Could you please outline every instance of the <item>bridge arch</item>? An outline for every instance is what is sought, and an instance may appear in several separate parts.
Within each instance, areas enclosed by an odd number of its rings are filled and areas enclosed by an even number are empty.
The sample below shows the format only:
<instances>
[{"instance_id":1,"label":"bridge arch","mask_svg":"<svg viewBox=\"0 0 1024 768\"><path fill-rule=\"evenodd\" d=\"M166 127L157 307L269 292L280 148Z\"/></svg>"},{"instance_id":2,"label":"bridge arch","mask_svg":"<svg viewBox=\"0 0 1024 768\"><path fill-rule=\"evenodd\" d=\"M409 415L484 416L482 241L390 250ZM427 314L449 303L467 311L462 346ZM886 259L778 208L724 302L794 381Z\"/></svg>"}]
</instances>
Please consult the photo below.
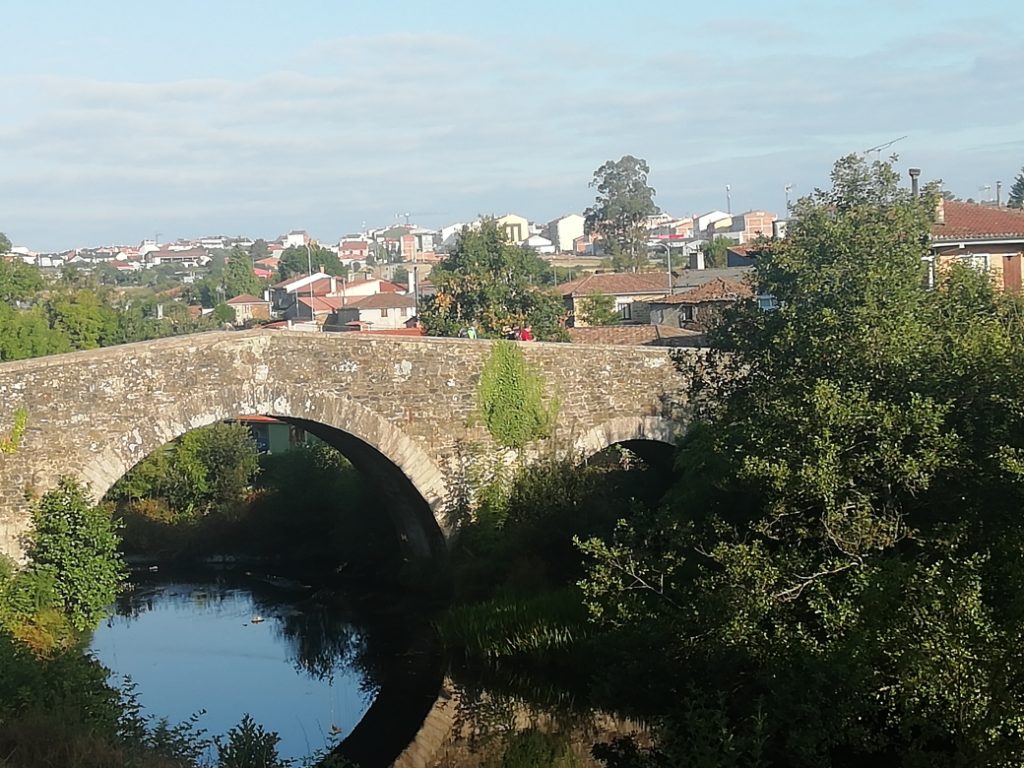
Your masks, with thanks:
<instances>
[{"instance_id":1,"label":"bridge arch","mask_svg":"<svg viewBox=\"0 0 1024 768\"><path fill-rule=\"evenodd\" d=\"M192 393L178 401L175 407L156 414L148 425L135 425L111 439L102 449L76 461L70 456L67 469L86 483L93 497L101 499L120 477L154 451L191 430L244 415L267 415L297 425L341 451L356 468L370 479L387 502L404 549L417 558L443 554L450 525L442 512L447 490L439 467L411 438L386 419L342 393L291 386L248 387L239 385Z\"/></svg>"},{"instance_id":2,"label":"bridge arch","mask_svg":"<svg viewBox=\"0 0 1024 768\"><path fill-rule=\"evenodd\" d=\"M573 444L574 454L586 460L613 445L619 444L628 448L649 464L670 466L677 442L682 433L681 425L661 417L651 416L619 416L606 421L582 434Z\"/></svg>"}]
</instances>

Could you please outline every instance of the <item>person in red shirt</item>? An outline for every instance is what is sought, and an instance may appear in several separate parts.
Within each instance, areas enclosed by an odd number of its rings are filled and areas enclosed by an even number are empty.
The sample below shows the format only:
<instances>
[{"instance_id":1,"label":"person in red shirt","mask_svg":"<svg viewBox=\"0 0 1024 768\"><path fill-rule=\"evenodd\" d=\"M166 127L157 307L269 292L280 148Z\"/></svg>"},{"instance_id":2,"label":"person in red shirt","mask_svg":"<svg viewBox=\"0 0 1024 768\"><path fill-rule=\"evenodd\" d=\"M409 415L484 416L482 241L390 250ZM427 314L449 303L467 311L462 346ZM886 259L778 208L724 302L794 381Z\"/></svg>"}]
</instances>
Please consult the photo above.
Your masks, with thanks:
<instances>
[{"instance_id":1,"label":"person in red shirt","mask_svg":"<svg viewBox=\"0 0 1024 768\"><path fill-rule=\"evenodd\" d=\"M535 340L532 330L530 326L525 326L522 330L519 337L523 341L531 341Z\"/></svg>"}]
</instances>

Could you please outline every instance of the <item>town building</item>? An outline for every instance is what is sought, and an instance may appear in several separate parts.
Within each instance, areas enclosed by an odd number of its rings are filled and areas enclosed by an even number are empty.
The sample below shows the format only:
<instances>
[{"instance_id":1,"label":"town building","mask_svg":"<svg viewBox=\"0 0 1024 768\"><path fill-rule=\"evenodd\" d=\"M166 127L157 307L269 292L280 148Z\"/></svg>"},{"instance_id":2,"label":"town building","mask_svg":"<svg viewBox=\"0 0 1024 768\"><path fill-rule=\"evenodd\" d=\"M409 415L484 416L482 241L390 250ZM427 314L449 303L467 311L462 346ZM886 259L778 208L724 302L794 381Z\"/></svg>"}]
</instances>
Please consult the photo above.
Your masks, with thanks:
<instances>
[{"instance_id":1,"label":"town building","mask_svg":"<svg viewBox=\"0 0 1024 768\"><path fill-rule=\"evenodd\" d=\"M547 237L552 243L556 252L568 253L574 251L574 241L585 234L585 220L582 215L573 213L551 221L547 226Z\"/></svg>"},{"instance_id":2,"label":"town building","mask_svg":"<svg viewBox=\"0 0 1024 768\"><path fill-rule=\"evenodd\" d=\"M646 317L634 317L633 308L636 302L645 302L655 297L662 296L668 292L668 276L663 273L601 273L583 277L557 286L558 291L562 297L568 314L568 325L581 327L587 325L582 316L586 300L593 295L606 295L614 298L616 309L625 322L646 322Z\"/></svg>"},{"instance_id":3,"label":"town building","mask_svg":"<svg viewBox=\"0 0 1024 768\"><path fill-rule=\"evenodd\" d=\"M740 301L753 298L754 291L748 280L732 280L716 277L696 287L649 301L650 323L658 325L673 326L700 333L707 331L723 308Z\"/></svg>"},{"instance_id":4,"label":"town building","mask_svg":"<svg viewBox=\"0 0 1024 768\"><path fill-rule=\"evenodd\" d=\"M933 268L941 269L955 263L961 263L988 273L996 287L1018 293L1022 287L1022 259L1024 255L1024 211L978 204L939 199L937 206L935 220L931 228L932 271L930 277L933 284L936 276Z\"/></svg>"},{"instance_id":5,"label":"town building","mask_svg":"<svg viewBox=\"0 0 1024 768\"><path fill-rule=\"evenodd\" d=\"M235 323L241 325L252 320L270 320L270 301L247 294L242 294L227 300L226 304L233 309L235 316Z\"/></svg>"}]
</instances>

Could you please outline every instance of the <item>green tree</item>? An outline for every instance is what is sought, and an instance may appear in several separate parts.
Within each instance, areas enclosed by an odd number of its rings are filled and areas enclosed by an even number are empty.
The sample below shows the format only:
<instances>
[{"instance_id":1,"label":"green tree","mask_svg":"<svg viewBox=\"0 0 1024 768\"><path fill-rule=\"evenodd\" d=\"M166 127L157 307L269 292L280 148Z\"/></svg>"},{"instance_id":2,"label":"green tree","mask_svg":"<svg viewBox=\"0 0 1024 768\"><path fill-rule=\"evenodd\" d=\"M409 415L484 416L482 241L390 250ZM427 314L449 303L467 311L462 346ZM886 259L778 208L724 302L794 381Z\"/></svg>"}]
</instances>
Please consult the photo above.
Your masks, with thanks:
<instances>
[{"instance_id":1,"label":"green tree","mask_svg":"<svg viewBox=\"0 0 1024 768\"><path fill-rule=\"evenodd\" d=\"M407 286L409 273L405 267L400 266L395 268L392 277L392 282L400 285Z\"/></svg>"},{"instance_id":2,"label":"green tree","mask_svg":"<svg viewBox=\"0 0 1024 768\"><path fill-rule=\"evenodd\" d=\"M10 241L6 235L2 232L0 232L0 254L4 254L10 251L12 246Z\"/></svg>"},{"instance_id":3,"label":"green tree","mask_svg":"<svg viewBox=\"0 0 1024 768\"><path fill-rule=\"evenodd\" d=\"M283 251L278 266L280 280L286 280L297 275L307 274L310 263L314 272L322 268L326 273L337 276L347 276L348 270L340 261L337 255L333 251L318 245L311 245L308 255L306 247L291 246Z\"/></svg>"},{"instance_id":4,"label":"green tree","mask_svg":"<svg viewBox=\"0 0 1024 768\"><path fill-rule=\"evenodd\" d=\"M83 288L64 290L56 293L47 300L46 307L51 326L67 335L74 349L79 350L96 348L112 342L116 335L116 311L104 302L103 297L94 290Z\"/></svg>"},{"instance_id":5,"label":"green tree","mask_svg":"<svg viewBox=\"0 0 1024 768\"><path fill-rule=\"evenodd\" d=\"M265 240L261 238L257 238L249 248L248 251L250 257L254 262L266 258L270 255L269 247Z\"/></svg>"},{"instance_id":6,"label":"green tree","mask_svg":"<svg viewBox=\"0 0 1024 768\"><path fill-rule=\"evenodd\" d=\"M697 419L680 448L675 487L661 509L623 521L615 538L583 545L595 561L584 587L594 616L636 644L632 657L644 659L645 696L661 705L664 765L678 764L717 744L706 764L723 764L727 751L760 765L867 764L1012 765L1024 759L1024 731L1017 716L1024 704L1024 660L1016 639L1024 629L1024 569L1010 553L1024 547L1024 528L1018 512L1024 498L1024 410L1000 406L1024 395L1024 316L1019 298L995 293L986 276L962 268L952 270L932 292L924 289L923 266L936 189L914 199L888 164L849 157L836 163L830 188L798 201L787 239L766 246L755 268L758 289L776 297L780 308L767 314L747 305L729 309L709 336L715 349L709 357L677 356L689 377Z\"/></svg>"},{"instance_id":7,"label":"green tree","mask_svg":"<svg viewBox=\"0 0 1024 768\"><path fill-rule=\"evenodd\" d=\"M723 236L716 236L712 240L701 245L701 250L704 256L704 266L709 269L714 268L723 268L727 266L728 260L727 253L728 249L734 245L734 242Z\"/></svg>"},{"instance_id":8,"label":"green tree","mask_svg":"<svg viewBox=\"0 0 1024 768\"><path fill-rule=\"evenodd\" d=\"M492 221L484 221L478 230L467 228L447 258L432 270L431 279L437 290L436 296L426 298L419 317L431 335L456 336L467 324L475 324L483 336L500 337L505 329L530 325L538 339L564 339L564 329L561 324L564 312L560 297L542 288L546 263L531 250L510 244Z\"/></svg>"},{"instance_id":9,"label":"green tree","mask_svg":"<svg viewBox=\"0 0 1024 768\"><path fill-rule=\"evenodd\" d=\"M8 303L29 300L43 289L43 280L39 269L18 259L11 262L0 260L0 301Z\"/></svg>"},{"instance_id":10,"label":"green tree","mask_svg":"<svg viewBox=\"0 0 1024 768\"><path fill-rule=\"evenodd\" d=\"M231 298L244 294L259 295L264 287L263 281L254 273L251 258L241 248L235 247L229 253L226 260L222 277L226 297Z\"/></svg>"},{"instance_id":11,"label":"green tree","mask_svg":"<svg viewBox=\"0 0 1024 768\"><path fill-rule=\"evenodd\" d=\"M585 211L587 231L602 238L606 253L610 255L617 271L640 271L647 262L647 235L646 219L660 210L653 200L656 191L647 184L647 176L650 170L646 161L627 155L616 161L608 161L596 170L590 186L597 189L595 203Z\"/></svg>"},{"instance_id":12,"label":"green tree","mask_svg":"<svg viewBox=\"0 0 1024 768\"><path fill-rule=\"evenodd\" d=\"M1018 209L1024 208L1024 167L1017 176L1010 190L1007 202L1008 207Z\"/></svg>"},{"instance_id":13,"label":"green tree","mask_svg":"<svg viewBox=\"0 0 1024 768\"><path fill-rule=\"evenodd\" d=\"M114 500L135 500L143 498L162 498L176 514L186 519L208 511L215 506L229 506L243 500L259 468L258 451L249 431L244 425L219 423L188 432L175 442L158 450L123 476L110 490L109 495Z\"/></svg>"},{"instance_id":14,"label":"green tree","mask_svg":"<svg viewBox=\"0 0 1024 768\"><path fill-rule=\"evenodd\" d=\"M51 328L47 316L41 307L33 307L27 310L17 310L6 304L0 303L0 361L17 360L71 351L72 347L70 339L62 330Z\"/></svg>"},{"instance_id":15,"label":"green tree","mask_svg":"<svg viewBox=\"0 0 1024 768\"><path fill-rule=\"evenodd\" d=\"M615 297L606 294L594 293L581 300L580 318L587 326L605 326L616 325L621 321L622 317L616 307Z\"/></svg>"},{"instance_id":16,"label":"green tree","mask_svg":"<svg viewBox=\"0 0 1024 768\"><path fill-rule=\"evenodd\" d=\"M63 478L55 489L42 496L33 509L33 529L29 535L27 553L30 559L29 569L32 573L45 576L52 584L59 606L74 627L81 631L93 628L116 596L118 587L125 573L124 566L118 551L119 539L108 510L91 503L83 488L70 479Z\"/></svg>"},{"instance_id":17,"label":"green tree","mask_svg":"<svg viewBox=\"0 0 1024 768\"><path fill-rule=\"evenodd\" d=\"M235 321L235 313L232 307L221 300L214 308L212 316L218 323L231 323Z\"/></svg>"}]
</instances>

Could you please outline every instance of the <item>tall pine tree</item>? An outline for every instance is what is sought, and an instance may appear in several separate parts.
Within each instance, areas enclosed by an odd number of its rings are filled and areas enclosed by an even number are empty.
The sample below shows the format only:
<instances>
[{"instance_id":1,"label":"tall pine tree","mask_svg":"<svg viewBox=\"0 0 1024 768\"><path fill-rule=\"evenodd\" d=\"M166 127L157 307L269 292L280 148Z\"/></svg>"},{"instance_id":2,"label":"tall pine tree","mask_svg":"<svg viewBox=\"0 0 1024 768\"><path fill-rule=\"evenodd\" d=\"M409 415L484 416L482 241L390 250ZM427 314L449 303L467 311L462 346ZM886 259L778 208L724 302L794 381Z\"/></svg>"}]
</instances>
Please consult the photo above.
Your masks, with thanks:
<instances>
[{"instance_id":1,"label":"tall pine tree","mask_svg":"<svg viewBox=\"0 0 1024 768\"><path fill-rule=\"evenodd\" d=\"M1013 208L1020 209L1024 208L1024 167L1017 176L1010 190L1009 197L1007 203L1008 207Z\"/></svg>"}]
</instances>

